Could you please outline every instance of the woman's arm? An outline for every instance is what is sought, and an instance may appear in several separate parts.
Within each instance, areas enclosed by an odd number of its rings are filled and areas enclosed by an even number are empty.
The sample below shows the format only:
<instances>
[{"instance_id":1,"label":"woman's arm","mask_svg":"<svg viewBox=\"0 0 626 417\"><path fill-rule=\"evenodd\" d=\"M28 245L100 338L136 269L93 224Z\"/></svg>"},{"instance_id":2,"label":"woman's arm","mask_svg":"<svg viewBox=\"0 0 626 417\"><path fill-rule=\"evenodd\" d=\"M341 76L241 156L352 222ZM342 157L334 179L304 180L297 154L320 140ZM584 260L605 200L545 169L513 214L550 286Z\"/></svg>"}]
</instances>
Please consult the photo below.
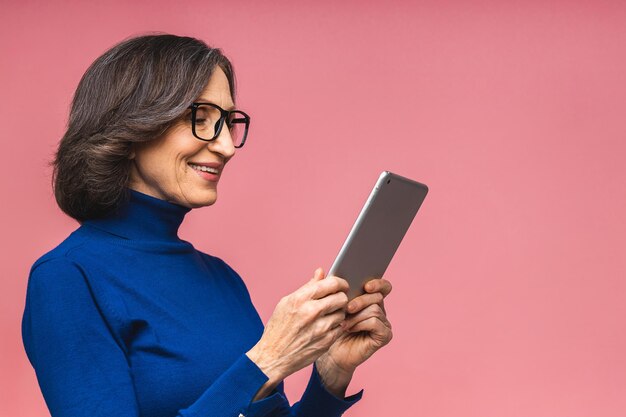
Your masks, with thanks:
<instances>
[{"instance_id":1,"label":"woman's arm","mask_svg":"<svg viewBox=\"0 0 626 417\"><path fill-rule=\"evenodd\" d=\"M51 258L36 263L31 270L28 282L25 308L22 320L22 337L26 353L34 369L43 395L52 417L79 416L111 416L115 415L140 416L134 392L131 375L124 353L111 335L91 296L81 271L74 263L65 258Z\"/></svg>"}]
</instances>

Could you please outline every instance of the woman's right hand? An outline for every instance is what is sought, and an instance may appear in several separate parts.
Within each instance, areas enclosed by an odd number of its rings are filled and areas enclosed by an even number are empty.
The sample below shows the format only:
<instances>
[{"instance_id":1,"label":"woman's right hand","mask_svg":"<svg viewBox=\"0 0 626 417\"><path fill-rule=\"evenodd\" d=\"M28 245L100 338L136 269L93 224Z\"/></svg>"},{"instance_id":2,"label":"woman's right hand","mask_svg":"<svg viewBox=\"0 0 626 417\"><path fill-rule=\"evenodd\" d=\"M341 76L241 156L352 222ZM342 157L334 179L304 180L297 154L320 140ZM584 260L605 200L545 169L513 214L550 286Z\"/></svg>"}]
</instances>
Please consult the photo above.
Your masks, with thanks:
<instances>
[{"instance_id":1,"label":"woman's right hand","mask_svg":"<svg viewBox=\"0 0 626 417\"><path fill-rule=\"evenodd\" d=\"M335 276L330 276L324 280L323 268L317 268L312 279L292 293L281 298L266 325L262 337L255 346L246 353L269 378L272 386L289 375L309 365L325 352L344 331L340 324L345 320L349 285L346 280Z\"/></svg>"}]
</instances>

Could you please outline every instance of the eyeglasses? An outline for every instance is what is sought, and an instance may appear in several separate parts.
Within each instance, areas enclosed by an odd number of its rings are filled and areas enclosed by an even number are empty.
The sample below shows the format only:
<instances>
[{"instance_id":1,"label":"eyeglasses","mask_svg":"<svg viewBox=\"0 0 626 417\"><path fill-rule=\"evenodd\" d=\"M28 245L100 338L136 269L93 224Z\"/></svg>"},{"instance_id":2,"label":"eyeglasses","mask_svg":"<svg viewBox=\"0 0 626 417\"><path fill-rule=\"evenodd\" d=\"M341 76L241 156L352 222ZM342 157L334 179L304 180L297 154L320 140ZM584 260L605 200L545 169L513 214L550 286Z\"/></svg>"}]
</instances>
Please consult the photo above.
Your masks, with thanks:
<instances>
[{"instance_id":1,"label":"eyeglasses","mask_svg":"<svg viewBox=\"0 0 626 417\"><path fill-rule=\"evenodd\" d=\"M206 103L194 102L188 107L191 109L192 131L195 137L204 141L211 141L217 138L220 133L225 121L228 127L235 148L240 148L244 145L248 131L250 122L250 118L245 112L238 110L225 110L213 103Z\"/></svg>"}]
</instances>

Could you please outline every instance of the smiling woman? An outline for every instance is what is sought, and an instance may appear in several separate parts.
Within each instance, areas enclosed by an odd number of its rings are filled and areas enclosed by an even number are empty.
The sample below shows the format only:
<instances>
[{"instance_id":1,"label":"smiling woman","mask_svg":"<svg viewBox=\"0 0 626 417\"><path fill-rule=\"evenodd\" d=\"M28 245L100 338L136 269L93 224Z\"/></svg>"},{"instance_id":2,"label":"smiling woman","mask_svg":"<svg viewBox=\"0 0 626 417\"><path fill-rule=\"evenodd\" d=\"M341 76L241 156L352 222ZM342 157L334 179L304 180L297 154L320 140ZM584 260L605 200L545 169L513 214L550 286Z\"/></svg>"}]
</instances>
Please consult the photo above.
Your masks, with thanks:
<instances>
[{"instance_id":1,"label":"smiling woman","mask_svg":"<svg viewBox=\"0 0 626 417\"><path fill-rule=\"evenodd\" d=\"M78 221L81 225L53 249L39 257L30 268L22 326L24 347L52 417L87 416L201 417L252 416L338 417L362 397L363 390L345 398L345 391L356 367L391 339L381 300L391 289L379 280L367 298L362 298L346 327L340 326L346 317L347 281L335 276L325 278L319 268L307 283L280 300L265 329L243 280L224 260L203 252L178 236L178 229L189 210L215 203L218 183L225 166L245 142L251 117L236 108L233 66L221 52L194 38L157 33L123 40L94 61L83 76L74 95L68 125L54 160L53 184L57 203L65 213ZM308 386L299 401L290 406L284 391L283 378L313 363Z\"/></svg>"}]
</instances>

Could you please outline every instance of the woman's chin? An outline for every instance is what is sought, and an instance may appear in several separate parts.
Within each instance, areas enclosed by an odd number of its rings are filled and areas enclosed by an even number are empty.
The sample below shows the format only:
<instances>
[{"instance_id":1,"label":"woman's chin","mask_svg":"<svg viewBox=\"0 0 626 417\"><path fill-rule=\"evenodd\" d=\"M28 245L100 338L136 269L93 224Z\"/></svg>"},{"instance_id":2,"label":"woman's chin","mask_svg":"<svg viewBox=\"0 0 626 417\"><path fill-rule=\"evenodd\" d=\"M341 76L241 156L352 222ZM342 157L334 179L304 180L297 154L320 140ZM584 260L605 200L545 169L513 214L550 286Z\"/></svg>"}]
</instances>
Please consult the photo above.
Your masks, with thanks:
<instances>
[{"instance_id":1,"label":"woman's chin","mask_svg":"<svg viewBox=\"0 0 626 417\"><path fill-rule=\"evenodd\" d=\"M192 208L198 208L213 205L217 200L217 192L215 189L212 189L201 192L203 193L198 193L197 197L188 202Z\"/></svg>"}]
</instances>

